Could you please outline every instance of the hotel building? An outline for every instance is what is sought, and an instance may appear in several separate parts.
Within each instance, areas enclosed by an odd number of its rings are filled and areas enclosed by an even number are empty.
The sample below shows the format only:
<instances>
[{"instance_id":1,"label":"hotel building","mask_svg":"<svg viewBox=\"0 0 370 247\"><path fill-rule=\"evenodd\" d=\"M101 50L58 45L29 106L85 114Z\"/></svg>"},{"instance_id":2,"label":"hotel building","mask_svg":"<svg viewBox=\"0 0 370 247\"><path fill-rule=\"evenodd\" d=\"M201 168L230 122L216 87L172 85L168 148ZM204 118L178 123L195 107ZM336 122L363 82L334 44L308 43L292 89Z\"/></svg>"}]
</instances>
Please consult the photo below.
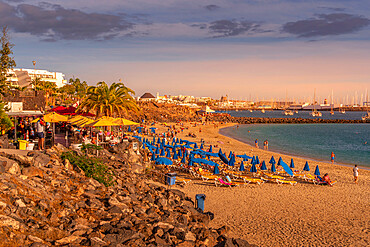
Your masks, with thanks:
<instances>
[{"instance_id":1,"label":"hotel building","mask_svg":"<svg viewBox=\"0 0 370 247\"><path fill-rule=\"evenodd\" d=\"M67 82L64 78L66 76L62 73L58 72L50 72L46 70L27 69L17 68L13 68L15 69L10 69L7 74L8 81L10 81L13 86L17 86L22 87L28 86L32 83L31 82L35 80L35 78L39 78L42 81L46 81L53 82L56 84L57 88L63 87Z\"/></svg>"}]
</instances>

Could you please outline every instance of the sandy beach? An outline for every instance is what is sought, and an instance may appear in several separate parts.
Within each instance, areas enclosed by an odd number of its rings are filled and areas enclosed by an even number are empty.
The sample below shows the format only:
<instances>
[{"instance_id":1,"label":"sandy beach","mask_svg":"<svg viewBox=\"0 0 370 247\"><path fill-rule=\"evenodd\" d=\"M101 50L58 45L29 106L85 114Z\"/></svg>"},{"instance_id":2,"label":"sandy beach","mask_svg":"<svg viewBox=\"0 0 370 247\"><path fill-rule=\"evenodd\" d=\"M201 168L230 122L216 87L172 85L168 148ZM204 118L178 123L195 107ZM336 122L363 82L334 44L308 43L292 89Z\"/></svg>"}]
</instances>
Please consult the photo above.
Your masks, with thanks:
<instances>
[{"instance_id":1,"label":"sandy beach","mask_svg":"<svg viewBox=\"0 0 370 247\"><path fill-rule=\"evenodd\" d=\"M299 182L296 186L267 183L260 185L251 185L228 188L224 187L216 187L210 183L206 183L195 179L188 185L176 187L184 191L192 198L197 194L206 194L205 210L215 213L215 218L211 223L211 227L219 227L223 225L230 227L229 236L245 239L251 243L261 246L370 246L369 230L370 214L370 192L369 188L370 176L370 171L360 170L358 184L354 184L352 168L328 163L309 160L312 175L316 165L319 165L321 174L329 173L331 179L338 181L333 187L315 185L311 183ZM233 126L233 124L219 125L217 129L212 125L199 125L195 127L191 124L184 125L190 127L176 137L199 142L203 139L207 145L218 145L227 155L231 150L237 154L258 155L261 160L268 162L273 154L277 161L280 156L289 164L291 157L259 149L220 134L218 129L226 127ZM306 159L293 157L297 171L303 169ZM197 138L184 137L190 132L195 133ZM163 132L166 127L160 126L157 133Z\"/></svg>"}]
</instances>

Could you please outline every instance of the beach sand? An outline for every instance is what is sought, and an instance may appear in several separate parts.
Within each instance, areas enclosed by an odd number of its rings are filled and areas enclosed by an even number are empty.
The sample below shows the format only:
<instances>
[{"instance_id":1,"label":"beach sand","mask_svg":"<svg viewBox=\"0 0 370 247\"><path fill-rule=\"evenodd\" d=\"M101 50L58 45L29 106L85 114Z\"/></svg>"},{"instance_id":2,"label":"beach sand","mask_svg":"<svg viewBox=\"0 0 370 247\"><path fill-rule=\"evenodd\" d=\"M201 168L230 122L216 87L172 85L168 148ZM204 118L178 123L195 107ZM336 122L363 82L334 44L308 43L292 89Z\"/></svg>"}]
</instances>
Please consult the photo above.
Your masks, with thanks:
<instances>
[{"instance_id":1,"label":"beach sand","mask_svg":"<svg viewBox=\"0 0 370 247\"><path fill-rule=\"evenodd\" d=\"M309 160L312 175L315 168L319 164L321 174L328 173L331 179L338 181L333 187L314 185L310 183L301 182L294 186L268 183L260 185L251 185L228 188L229 187L216 187L210 183L204 183L200 180L194 180L188 185L183 186L175 185L194 199L196 194L206 194L205 211L214 212L215 218L211 222L211 226L216 228L226 225L230 228L228 236L245 239L251 243L261 246L370 246L369 232L370 214L370 171L360 169L358 185L353 182L353 176L352 167L347 167L316 161ZM228 154L231 149L237 154L258 155L261 162L265 159L266 165L273 154L276 160L281 156L285 162L289 164L292 157L262 150L222 135L218 133L220 128L234 125L226 124L216 128L212 125L199 125L195 127L190 127L176 137L199 142L202 138L207 145L212 144L222 148L223 152ZM307 159L294 158L296 169L302 170ZM197 138L185 137L189 132L195 133ZM160 125L158 133L166 128ZM215 147L214 152L219 150ZM185 124L186 127L192 124Z\"/></svg>"}]
</instances>

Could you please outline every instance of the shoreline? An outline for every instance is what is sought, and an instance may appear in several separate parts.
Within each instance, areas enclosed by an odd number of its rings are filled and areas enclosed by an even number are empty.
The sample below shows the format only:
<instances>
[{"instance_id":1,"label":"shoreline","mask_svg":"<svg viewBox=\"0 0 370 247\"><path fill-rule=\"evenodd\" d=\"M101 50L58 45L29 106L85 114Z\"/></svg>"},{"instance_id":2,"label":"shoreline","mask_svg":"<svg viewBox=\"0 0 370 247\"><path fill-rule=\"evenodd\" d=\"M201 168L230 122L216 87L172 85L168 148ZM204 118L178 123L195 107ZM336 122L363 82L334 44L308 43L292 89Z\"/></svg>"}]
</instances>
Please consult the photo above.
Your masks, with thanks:
<instances>
[{"instance_id":1,"label":"shoreline","mask_svg":"<svg viewBox=\"0 0 370 247\"><path fill-rule=\"evenodd\" d=\"M265 150L261 149L264 151L267 151L281 155L288 156L290 156L294 158L302 159L306 159L309 161L324 163L328 164L329 165L337 165L343 167L352 167L356 164L348 163L340 163L336 162L333 164L331 164L331 162L324 160L316 158L309 157L297 155L293 153L287 153L276 150ZM226 137L231 138L238 141L242 142L247 145L251 147L252 148L256 148L254 147L245 141L242 140L226 134L221 132L224 129L226 129L234 127L236 125L240 125L236 123L234 123L229 126L225 127L219 129L219 134L220 134ZM370 171L370 167L367 167L362 165L358 165L359 169Z\"/></svg>"},{"instance_id":2,"label":"shoreline","mask_svg":"<svg viewBox=\"0 0 370 247\"><path fill-rule=\"evenodd\" d=\"M254 184L249 184L233 187L217 187L211 182L206 182L188 175L184 175L193 181L187 185L174 185L185 192L190 198L194 198L198 194L206 194L205 207L205 212L213 212L215 218L210 222L211 226L217 228L227 224L230 230L227 236L246 239L249 243L262 246L369 246L370 240L367 226L370 219L367 213L370 208L369 186L370 182L370 171L360 169L358 185L354 183L352 167L330 164L317 161L313 161L309 164L311 169L308 173L312 175L318 164L321 174L328 173L331 179L338 182L332 187L316 185L311 182L295 179L299 182L295 186L289 185L280 185L272 182L268 182L260 185ZM220 134L219 129L236 125L232 123L215 125L211 124L202 125L187 123L188 128L176 137L199 143L203 140L206 148L210 145L214 146L216 153L220 147L227 155L231 150L237 154L258 155L261 160L268 161L273 154L275 158L280 153L255 148L250 145L233 138ZM298 157L294 161L297 170L302 170L306 160ZM291 155L281 155L283 160L290 160ZM195 133L197 137L187 137L190 132Z\"/></svg>"}]
</instances>

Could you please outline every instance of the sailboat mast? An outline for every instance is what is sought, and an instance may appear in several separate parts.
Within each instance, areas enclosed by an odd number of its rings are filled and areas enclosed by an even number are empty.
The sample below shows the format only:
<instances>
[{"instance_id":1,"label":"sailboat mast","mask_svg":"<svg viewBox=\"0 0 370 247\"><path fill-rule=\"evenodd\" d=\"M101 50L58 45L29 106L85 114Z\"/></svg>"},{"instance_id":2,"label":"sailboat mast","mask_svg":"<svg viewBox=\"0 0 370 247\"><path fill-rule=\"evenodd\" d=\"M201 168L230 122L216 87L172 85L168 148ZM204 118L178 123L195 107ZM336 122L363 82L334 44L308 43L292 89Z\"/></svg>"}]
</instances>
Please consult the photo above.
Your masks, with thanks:
<instances>
[{"instance_id":1,"label":"sailboat mast","mask_svg":"<svg viewBox=\"0 0 370 247\"><path fill-rule=\"evenodd\" d=\"M286 89L285 102L285 110L287 107L287 89Z\"/></svg>"},{"instance_id":2,"label":"sailboat mast","mask_svg":"<svg viewBox=\"0 0 370 247\"><path fill-rule=\"evenodd\" d=\"M369 103L368 96L368 89L366 89L366 96L367 94L366 99L366 107L368 115L369 115L369 111L368 107Z\"/></svg>"},{"instance_id":3,"label":"sailboat mast","mask_svg":"<svg viewBox=\"0 0 370 247\"><path fill-rule=\"evenodd\" d=\"M314 93L313 106L313 111L315 111L315 102L316 104L315 99L316 90L314 87Z\"/></svg>"}]
</instances>

